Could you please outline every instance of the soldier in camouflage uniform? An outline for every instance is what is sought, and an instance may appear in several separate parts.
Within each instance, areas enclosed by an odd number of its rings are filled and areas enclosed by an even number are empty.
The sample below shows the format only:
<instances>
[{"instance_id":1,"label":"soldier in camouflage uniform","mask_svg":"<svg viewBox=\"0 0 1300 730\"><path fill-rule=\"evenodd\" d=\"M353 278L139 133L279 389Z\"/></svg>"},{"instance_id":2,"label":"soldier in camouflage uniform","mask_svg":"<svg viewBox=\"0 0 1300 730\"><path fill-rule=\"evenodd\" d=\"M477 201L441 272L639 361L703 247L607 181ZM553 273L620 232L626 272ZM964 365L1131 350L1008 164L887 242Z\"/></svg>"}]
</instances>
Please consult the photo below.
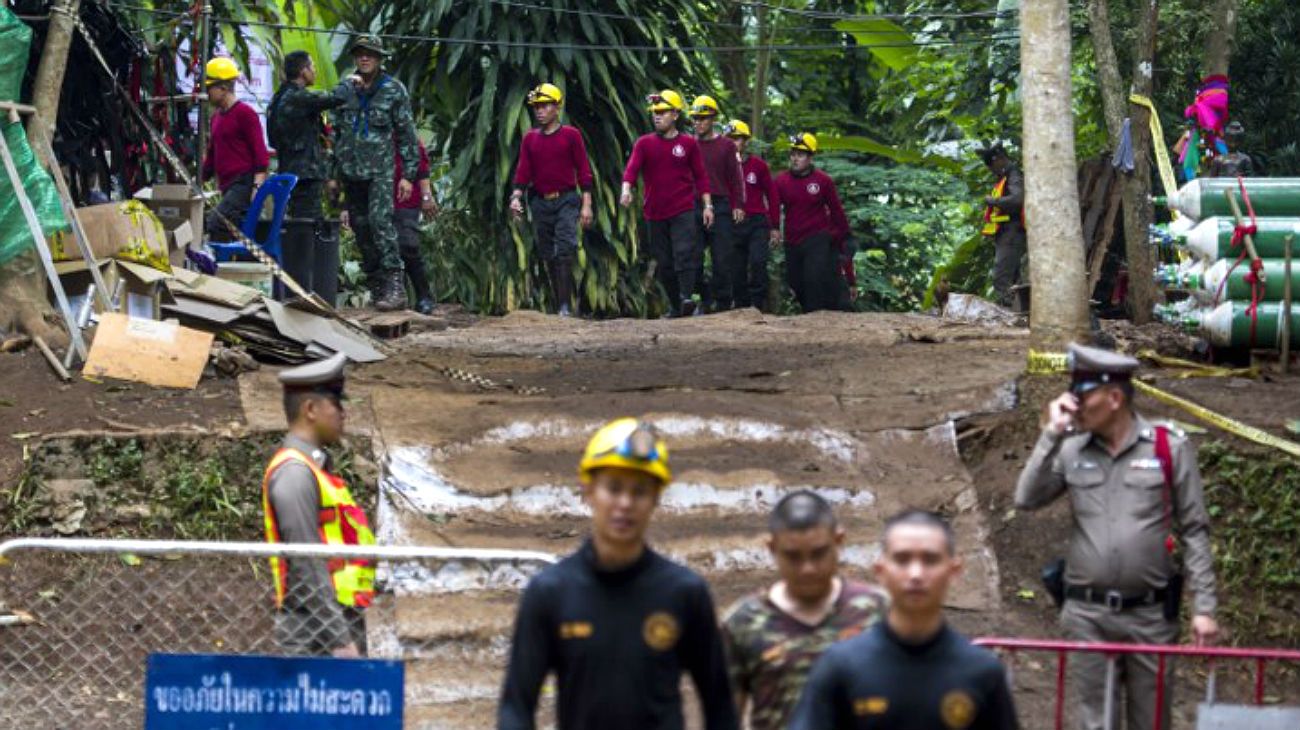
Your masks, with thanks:
<instances>
[{"instance_id":1,"label":"soldier in camouflage uniform","mask_svg":"<svg viewBox=\"0 0 1300 730\"><path fill-rule=\"evenodd\" d=\"M413 179L419 162L413 118L408 92L400 81L382 71L382 60L388 55L377 37L361 36L352 43L351 51L361 83L342 82L336 91L346 99L345 104L335 111L335 165L337 176L343 187L349 219L363 257L362 268L371 276L370 289L381 292L375 307L383 312L407 307L403 267L394 220L394 181L395 157L400 156L404 172L402 180L396 182L399 199L404 199L414 193Z\"/></svg>"},{"instance_id":2,"label":"soldier in camouflage uniform","mask_svg":"<svg viewBox=\"0 0 1300 730\"><path fill-rule=\"evenodd\" d=\"M313 223L312 231L291 226L285 235L283 267L297 282L315 291L319 291L313 283L314 258L334 241L325 238L332 233L325 224L322 203L323 186L330 176L330 162L324 113L343 105L347 100L337 88L332 92L314 91L310 88L316 81L316 71L311 57L306 51L294 51L284 56L284 83L272 98L268 110L268 137L277 154L278 172L296 175L299 179L291 194L287 212L288 217ZM312 240L298 241L300 235L307 235Z\"/></svg>"},{"instance_id":3,"label":"soldier in camouflage uniform","mask_svg":"<svg viewBox=\"0 0 1300 730\"><path fill-rule=\"evenodd\" d=\"M785 730L814 663L831 644L856 635L883 615L887 601L883 593L872 586L838 577L839 553L845 537L828 502L807 490L789 494L776 505L769 519L769 547L778 568L779 582L739 601L723 620L723 637L739 712L749 703L752 730Z\"/></svg>"}]
</instances>

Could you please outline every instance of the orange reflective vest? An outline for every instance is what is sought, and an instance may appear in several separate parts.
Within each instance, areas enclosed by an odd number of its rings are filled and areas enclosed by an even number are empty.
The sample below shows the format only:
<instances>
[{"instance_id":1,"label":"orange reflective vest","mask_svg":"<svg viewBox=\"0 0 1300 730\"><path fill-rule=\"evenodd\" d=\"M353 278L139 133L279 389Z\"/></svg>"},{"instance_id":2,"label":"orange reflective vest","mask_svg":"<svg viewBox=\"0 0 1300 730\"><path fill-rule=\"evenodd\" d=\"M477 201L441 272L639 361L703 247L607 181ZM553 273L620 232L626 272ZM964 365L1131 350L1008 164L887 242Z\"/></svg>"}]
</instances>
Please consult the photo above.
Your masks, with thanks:
<instances>
[{"instance_id":1,"label":"orange reflective vest","mask_svg":"<svg viewBox=\"0 0 1300 730\"><path fill-rule=\"evenodd\" d=\"M364 512L354 501L344 481L320 468L314 461L297 449L283 448L272 457L264 476L262 493L266 540L270 543L281 543L279 527L269 499L269 485L271 476L278 467L288 461L297 461L309 467L316 479L319 488L320 514L319 534L322 543L330 545L374 545L375 541ZM341 605L363 608L372 602L375 570L369 559L329 559L327 564L338 601ZM270 564L276 591L276 606L282 608L287 588L287 561L277 557L270 557Z\"/></svg>"},{"instance_id":2,"label":"orange reflective vest","mask_svg":"<svg viewBox=\"0 0 1300 730\"><path fill-rule=\"evenodd\" d=\"M984 217L984 224L980 232L986 236L996 236L1001 224L1011 221L1011 217L996 206L986 206ZM1002 177L991 192L991 197L999 198L1003 196L1008 181L1008 177Z\"/></svg>"}]
</instances>

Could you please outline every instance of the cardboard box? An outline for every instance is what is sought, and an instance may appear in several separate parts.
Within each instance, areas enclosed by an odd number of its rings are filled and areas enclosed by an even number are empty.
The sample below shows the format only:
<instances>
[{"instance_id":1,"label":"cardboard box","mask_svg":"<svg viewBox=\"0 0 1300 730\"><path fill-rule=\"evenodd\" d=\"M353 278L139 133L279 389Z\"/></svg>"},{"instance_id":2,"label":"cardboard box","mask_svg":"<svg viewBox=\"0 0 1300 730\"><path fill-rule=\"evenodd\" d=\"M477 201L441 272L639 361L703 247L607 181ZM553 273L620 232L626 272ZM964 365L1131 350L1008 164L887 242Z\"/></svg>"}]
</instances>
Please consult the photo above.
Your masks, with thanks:
<instances>
[{"instance_id":1,"label":"cardboard box","mask_svg":"<svg viewBox=\"0 0 1300 730\"><path fill-rule=\"evenodd\" d=\"M189 222L191 233L196 235L203 230L203 198L192 193L188 186L181 184L162 184L142 189L136 193L135 198L142 201L159 219L167 231L173 231L184 223Z\"/></svg>"},{"instance_id":2,"label":"cardboard box","mask_svg":"<svg viewBox=\"0 0 1300 730\"><path fill-rule=\"evenodd\" d=\"M121 295L118 305L118 311L136 318L151 319L160 319L162 314L162 304L175 301L165 285L171 276L150 267L130 262L103 259L98 264L110 297L121 281ZM84 261L57 262L55 267L69 300L70 306L74 314L80 310L93 279L88 266Z\"/></svg>"},{"instance_id":3,"label":"cardboard box","mask_svg":"<svg viewBox=\"0 0 1300 730\"><path fill-rule=\"evenodd\" d=\"M78 208L77 213L93 256L98 261L114 258L137 262L163 269L168 269L169 246L167 233L148 208L135 201L121 202ZM82 256L70 233L65 233L52 252L56 261L80 261Z\"/></svg>"},{"instance_id":4,"label":"cardboard box","mask_svg":"<svg viewBox=\"0 0 1300 730\"><path fill-rule=\"evenodd\" d=\"M166 387L192 389L197 385L208 360L213 338L213 334L183 327L174 323L139 319L116 313L102 315L82 375L96 378L109 377Z\"/></svg>"}]
</instances>

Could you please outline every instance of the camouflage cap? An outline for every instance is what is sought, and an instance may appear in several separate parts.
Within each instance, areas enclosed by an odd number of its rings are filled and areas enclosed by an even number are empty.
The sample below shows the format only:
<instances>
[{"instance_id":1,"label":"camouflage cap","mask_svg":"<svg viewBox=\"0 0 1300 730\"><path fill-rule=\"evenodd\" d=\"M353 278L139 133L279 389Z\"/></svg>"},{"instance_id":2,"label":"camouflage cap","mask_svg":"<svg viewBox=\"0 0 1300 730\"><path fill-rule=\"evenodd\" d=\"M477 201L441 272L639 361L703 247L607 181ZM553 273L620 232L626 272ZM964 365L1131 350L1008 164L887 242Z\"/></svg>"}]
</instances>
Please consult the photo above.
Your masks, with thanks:
<instances>
[{"instance_id":1,"label":"camouflage cap","mask_svg":"<svg viewBox=\"0 0 1300 730\"><path fill-rule=\"evenodd\" d=\"M1080 395L1102 385L1129 382L1140 364L1137 359L1127 355L1099 348L1076 344L1071 344L1068 349L1068 363L1072 378L1071 392Z\"/></svg>"},{"instance_id":2,"label":"camouflage cap","mask_svg":"<svg viewBox=\"0 0 1300 730\"><path fill-rule=\"evenodd\" d=\"M355 53L358 49L368 50L382 57L387 58L390 54L383 45L379 37L371 34L364 34L356 37L349 46L349 53Z\"/></svg>"}]
</instances>

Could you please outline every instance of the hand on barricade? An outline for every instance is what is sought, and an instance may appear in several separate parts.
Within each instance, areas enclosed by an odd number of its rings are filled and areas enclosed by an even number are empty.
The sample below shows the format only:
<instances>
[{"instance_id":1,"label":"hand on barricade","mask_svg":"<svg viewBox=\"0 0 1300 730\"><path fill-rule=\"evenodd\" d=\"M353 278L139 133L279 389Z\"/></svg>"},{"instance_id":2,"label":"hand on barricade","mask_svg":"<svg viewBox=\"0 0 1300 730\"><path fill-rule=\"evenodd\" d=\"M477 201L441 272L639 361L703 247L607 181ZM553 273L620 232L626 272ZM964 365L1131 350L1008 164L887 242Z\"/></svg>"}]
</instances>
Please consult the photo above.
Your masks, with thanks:
<instances>
[{"instance_id":1,"label":"hand on barricade","mask_svg":"<svg viewBox=\"0 0 1300 730\"><path fill-rule=\"evenodd\" d=\"M1212 617L1204 615L1195 615L1192 620L1192 627L1193 639L1196 646L1212 646L1216 644L1219 636L1220 630L1216 620Z\"/></svg>"}]
</instances>

